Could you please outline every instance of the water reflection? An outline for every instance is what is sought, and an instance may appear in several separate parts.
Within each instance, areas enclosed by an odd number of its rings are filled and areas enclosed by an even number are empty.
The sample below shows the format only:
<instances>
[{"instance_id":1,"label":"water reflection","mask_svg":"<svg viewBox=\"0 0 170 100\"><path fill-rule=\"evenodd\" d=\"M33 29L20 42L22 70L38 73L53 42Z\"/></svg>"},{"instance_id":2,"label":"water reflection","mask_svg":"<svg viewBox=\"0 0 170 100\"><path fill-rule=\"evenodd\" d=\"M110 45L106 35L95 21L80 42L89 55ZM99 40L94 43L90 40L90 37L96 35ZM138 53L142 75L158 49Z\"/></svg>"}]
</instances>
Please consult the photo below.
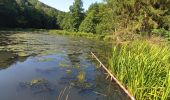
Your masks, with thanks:
<instances>
[{"instance_id":1,"label":"water reflection","mask_svg":"<svg viewBox=\"0 0 170 100\"><path fill-rule=\"evenodd\" d=\"M90 55L90 51L95 51L102 55L101 58L104 58L106 52L110 49L105 43L98 41L92 40L88 40L81 38L75 38L59 36L51 36L47 34L31 33L23 33L19 32L14 34L7 35L3 35L3 38L8 38L7 41L11 44L0 45L0 66L9 67L5 69L0 71L0 83L1 81L0 90L0 100L58 100L56 99L64 100L68 97L68 100L128 100L125 95L121 93L118 89L115 84L111 83L105 79L105 77L100 69L96 69L96 65ZM107 47L103 50L102 46Z\"/></svg>"},{"instance_id":2,"label":"water reflection","mask_svg":"<svg viewBox=\"0 0 170 100\"><path fill-rule=\"evenodd\" d=\"M26 58L27 57L20 57L16 54L12 52L8 51L0 51L0 69L3 69L11 65L16 63L16 61L24 62Z\"/></svg>"}]
</instances>

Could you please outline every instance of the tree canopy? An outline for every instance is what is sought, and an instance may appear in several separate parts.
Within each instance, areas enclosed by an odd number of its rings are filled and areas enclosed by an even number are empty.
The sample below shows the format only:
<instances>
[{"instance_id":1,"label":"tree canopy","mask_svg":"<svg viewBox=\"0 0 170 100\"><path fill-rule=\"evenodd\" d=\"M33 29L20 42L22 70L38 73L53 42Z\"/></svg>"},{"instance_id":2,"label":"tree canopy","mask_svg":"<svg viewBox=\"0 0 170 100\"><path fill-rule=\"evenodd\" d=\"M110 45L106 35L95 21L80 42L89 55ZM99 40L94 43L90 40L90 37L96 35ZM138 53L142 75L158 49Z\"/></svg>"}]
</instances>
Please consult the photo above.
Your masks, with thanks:
<instances>
[{"instance_id":1,"label":"tree canopy","mask_svg":"<svg viewBox=\"0 0 170 100\"><path fill-rule=\"evenodd\" d=\"M62 24L64 30L65 29L71 31L79 31L79 27L84 18L84 14L83 3L81 0L75 0L75 1L71 7L70 5L70 11L66 14Z\"/></svg>"},{"instance_id":2,"label":"tree canopy","mask_svg":"<svg viewBox=\"0 0 170 100\"><path fill-rule=\"evenodd\" d=\"M37 0L1 0L0 3L0 27L9 27L13 28L17 27L26 28L58 28L59 24L58 26L57 19L57 15L59 11L46 5L42 3Z\"/></svg>"},{"instance_id":3,"label":"tree canopy","mask_svg":"<svg viewBox=\"0 0 170 100\"><path fill-rule=\"evenodd\" d=\"M170 30L170 1L168 0L111 0L104 0L103 3L95 3L91 5L87 11L84 11L83 4L82 0L75 0L72 6L70 6L70 12L62 12L48 6L42 3L37 0L0 0L0 27L10 27L33 28L49 28L62 29L70 31L79 31L83 32L100 34L119 33L136 33L141 34L146 33L150 35L153 29L159 29Z\"/></svg>"}]
</instances>

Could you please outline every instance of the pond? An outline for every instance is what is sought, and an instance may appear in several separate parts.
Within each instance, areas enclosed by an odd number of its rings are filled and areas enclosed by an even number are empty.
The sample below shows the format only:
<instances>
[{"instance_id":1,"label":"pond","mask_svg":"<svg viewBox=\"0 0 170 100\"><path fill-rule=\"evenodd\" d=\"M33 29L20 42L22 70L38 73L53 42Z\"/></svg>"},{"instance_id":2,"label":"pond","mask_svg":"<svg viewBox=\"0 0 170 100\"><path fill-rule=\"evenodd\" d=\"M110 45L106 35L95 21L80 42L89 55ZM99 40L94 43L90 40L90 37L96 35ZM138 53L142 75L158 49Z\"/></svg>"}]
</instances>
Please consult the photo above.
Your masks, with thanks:
<instances>
[{"instance_id":1,"label":"pond","mask_svg":"<svg viewBox=\"0 0 170 100\"><path fill-rule=\"evenodd\" d=\"M109 44L104 42L95 40L75 37L59 36L54 36L44 32L40 33L32 32L0 32L0 100L128 100L125 94L121 93L116 85L112 82L110 82L106 79L104 74L98 66L94 59L91 57L90 52L95 52L100 55L100 57L104 63L108 63L105 59L106 54L110 51Z\"/></svg>"}]
</instances>

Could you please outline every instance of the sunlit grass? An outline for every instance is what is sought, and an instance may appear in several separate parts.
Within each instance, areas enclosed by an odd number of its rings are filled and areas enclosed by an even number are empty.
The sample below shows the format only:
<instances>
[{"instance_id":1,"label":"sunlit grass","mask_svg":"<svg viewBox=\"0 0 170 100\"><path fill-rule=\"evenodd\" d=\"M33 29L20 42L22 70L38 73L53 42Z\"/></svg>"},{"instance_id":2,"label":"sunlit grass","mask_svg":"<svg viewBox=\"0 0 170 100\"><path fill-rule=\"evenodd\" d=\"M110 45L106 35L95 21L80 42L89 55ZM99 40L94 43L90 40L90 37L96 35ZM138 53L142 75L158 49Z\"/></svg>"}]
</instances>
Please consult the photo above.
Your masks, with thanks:
<instances>
[{"instance_id":1,"label":"sunlit grass","mask_svg":"<svg viewBox=\"0 0 170 100\"><path fill-rule=\"evenodd\" d=\"M90 33L78 32L70 32L63 30L49 30L49 34L63 35L75 36L80 37L84 37L93 39L97 39L106 40L108 39L105 39L105 35L102 35Z\"/></svg>"},{"instance_id":2,"label":"sunlit grass","mask_svg":"<svg viewBox=\"0 0 170 100\"><path fill-rule=\"evenodd\" d=\"M112 57L109 62L110 63L110 67L109 68L113 73L122 83L126 87L127 87L130 92L134 95L137 100L165 100L170 99L170 48L167 46L163 46L155 44L152 44L146 41L136 41L126 44L121 44L114 46L113 47L113 52Z\"/></svg>"}]
</instances>

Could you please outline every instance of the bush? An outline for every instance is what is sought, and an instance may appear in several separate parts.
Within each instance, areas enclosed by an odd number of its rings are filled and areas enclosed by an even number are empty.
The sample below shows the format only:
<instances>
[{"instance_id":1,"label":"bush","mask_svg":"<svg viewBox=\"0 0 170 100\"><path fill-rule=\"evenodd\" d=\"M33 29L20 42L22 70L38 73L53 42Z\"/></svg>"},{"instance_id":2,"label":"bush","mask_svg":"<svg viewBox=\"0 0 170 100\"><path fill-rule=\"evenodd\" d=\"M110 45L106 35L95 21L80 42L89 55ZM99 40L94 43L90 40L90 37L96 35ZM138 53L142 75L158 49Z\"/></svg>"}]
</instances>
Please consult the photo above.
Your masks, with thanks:
<instances>
[{"instance_id":1,"label":"bush","mask_svg":"<svg viewBox=\"0 0 170 100\"><path fill-rule=\"evenodd\" d=\"M159 29L153 29L152 32L153 33L157 35L162 36L168 39L169 42L170 40L170 31L168 31L163 28Z\"/></svg>"}]
</instances>

